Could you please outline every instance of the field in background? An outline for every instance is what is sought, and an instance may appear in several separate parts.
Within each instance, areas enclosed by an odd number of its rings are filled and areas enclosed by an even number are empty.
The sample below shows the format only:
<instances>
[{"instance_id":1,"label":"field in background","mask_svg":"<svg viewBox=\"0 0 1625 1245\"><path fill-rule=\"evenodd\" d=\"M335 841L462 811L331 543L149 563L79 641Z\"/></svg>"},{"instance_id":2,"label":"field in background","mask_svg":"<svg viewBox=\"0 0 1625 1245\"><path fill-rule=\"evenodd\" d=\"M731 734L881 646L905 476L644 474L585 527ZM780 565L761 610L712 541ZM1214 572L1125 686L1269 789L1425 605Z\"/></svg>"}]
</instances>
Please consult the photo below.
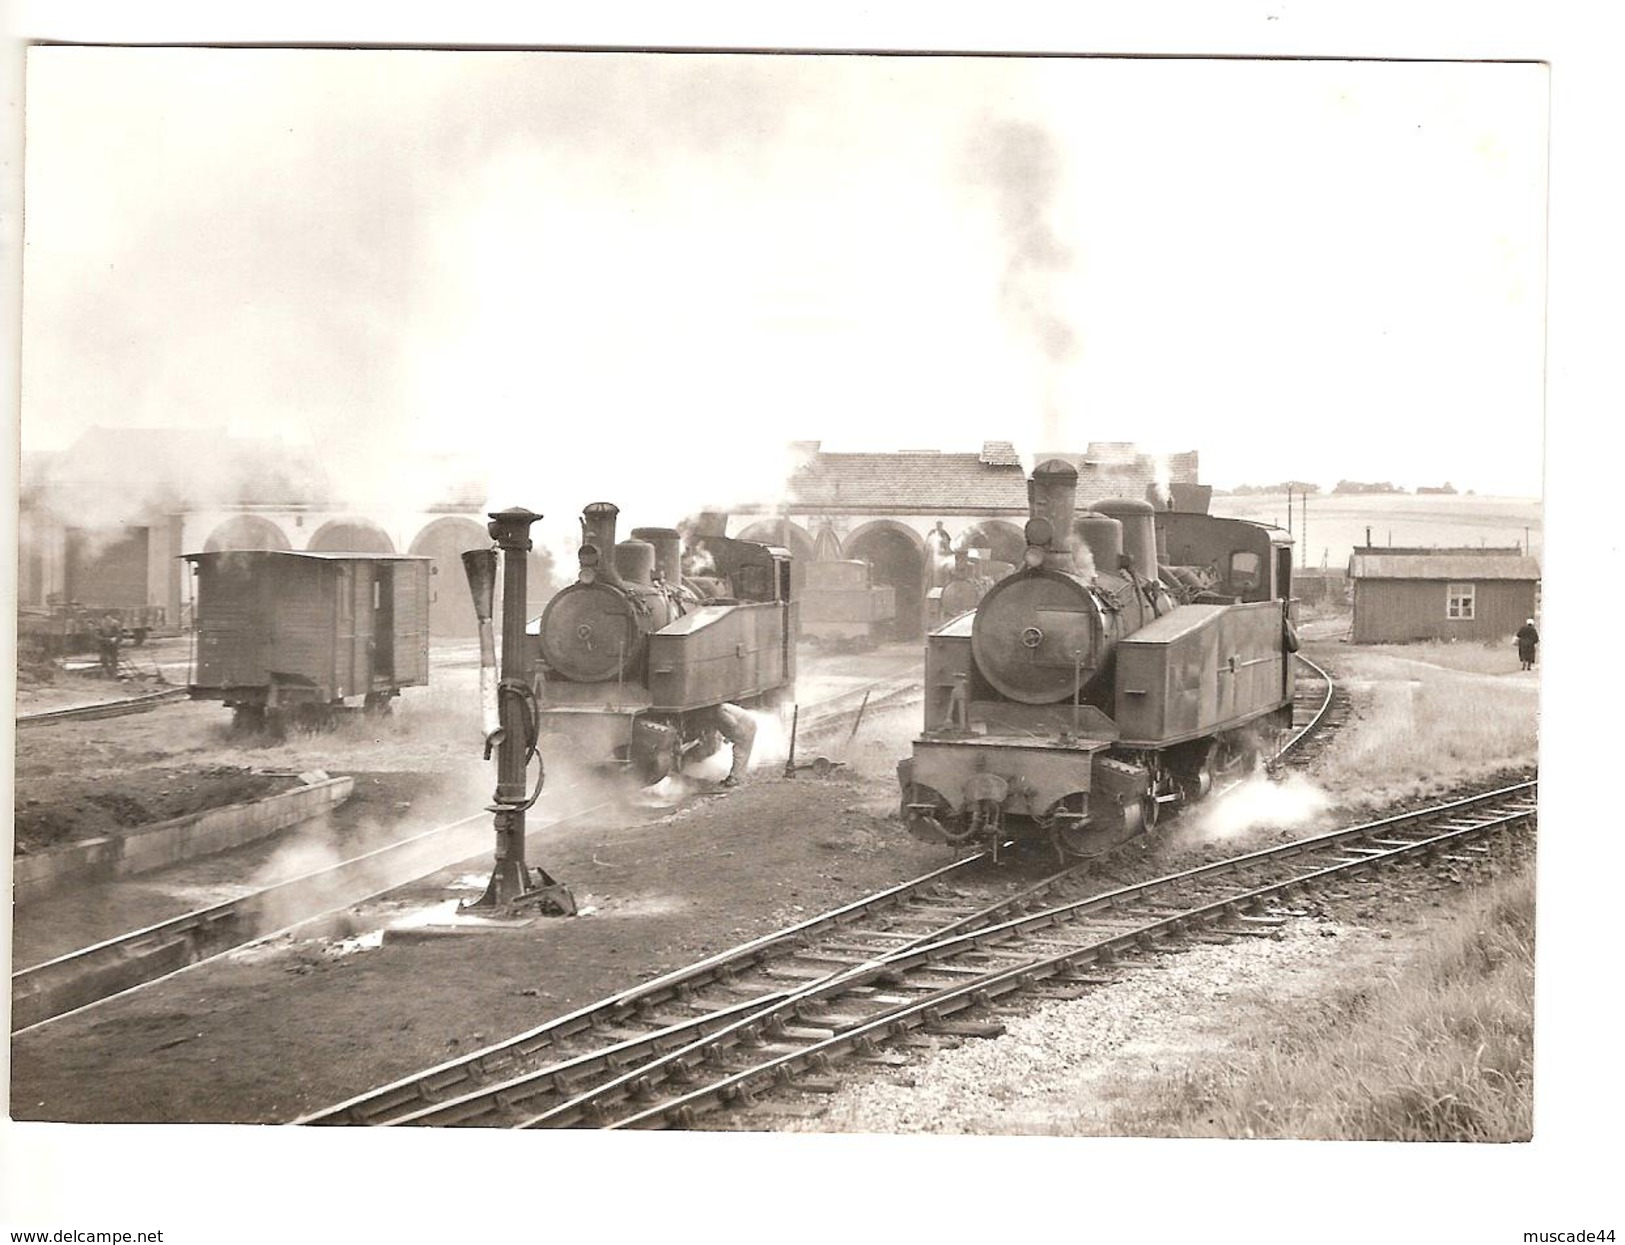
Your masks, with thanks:
<instances>
[{"instance_id":1,"label":"field in background","mask_svg":"<svg viewBox=\"0 0 1625 1245\"><path fill-rule=\"evenodd\" d=\"M1365 544L1367 527L1374 545L1419 546L1524 546L1538 558L1542 550L1542 506L1538 499L1469 496L1363 495L1311 495L1307 503L1307 539L1303 538L1301 504L1295 497L1291 525L1299 540L1295 563L1312 567L1346 568L1353 547ZM1287 526L1287 501L1283 494L1213 496L1210 510L1213 515Z\"/></svg>"}]
</instances>

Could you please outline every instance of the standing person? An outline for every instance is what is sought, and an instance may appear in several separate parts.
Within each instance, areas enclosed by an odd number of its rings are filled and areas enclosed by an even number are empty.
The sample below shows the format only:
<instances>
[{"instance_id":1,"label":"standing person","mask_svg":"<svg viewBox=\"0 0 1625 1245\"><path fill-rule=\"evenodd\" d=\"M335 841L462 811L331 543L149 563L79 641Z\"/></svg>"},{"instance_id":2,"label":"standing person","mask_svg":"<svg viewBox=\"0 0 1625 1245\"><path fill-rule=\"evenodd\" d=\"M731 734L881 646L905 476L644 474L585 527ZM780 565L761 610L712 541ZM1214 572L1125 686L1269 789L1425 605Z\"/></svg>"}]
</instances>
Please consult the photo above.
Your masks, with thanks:
<instances>
[{"instance_id":1,"label":"standing person","mask_svg":"<svg viewBox=\"0 0 1625 1245\"><path fill-rule=\"evenodd\" d=\"M122 638L122 623L116 615L110 614L104 616L97 630L97 635L100 663L104 674L110 678L116 678L118 673L119 651Z\"/></svg>"},{"instance_id":2,"label":"standing person","mask_svg":"<svg viewBox=\"0 0 1625 1245\"><path fill-rule=\"evenodd\" d=\"M1515 633L1522 670L1531 670L1534 666L1540 638L1532 617Z\"/></svg>"}]
</instances>

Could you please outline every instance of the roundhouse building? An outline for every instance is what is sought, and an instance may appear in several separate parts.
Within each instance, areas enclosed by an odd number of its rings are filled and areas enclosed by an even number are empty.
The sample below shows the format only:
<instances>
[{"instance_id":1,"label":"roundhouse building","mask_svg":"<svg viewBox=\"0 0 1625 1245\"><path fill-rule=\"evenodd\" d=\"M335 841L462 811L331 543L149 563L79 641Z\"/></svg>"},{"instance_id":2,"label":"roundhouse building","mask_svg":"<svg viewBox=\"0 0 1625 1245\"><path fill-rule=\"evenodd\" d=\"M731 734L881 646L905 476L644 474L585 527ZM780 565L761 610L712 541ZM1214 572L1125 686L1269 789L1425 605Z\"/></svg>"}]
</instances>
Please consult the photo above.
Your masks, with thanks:
<instances>
[{"instance_id":1,"label":"roundhouse building","mask_svg":"<svg viewBox=\"0 0 1625 1245\"><path fill-rule=\"evenodd\" d=\"M1526 619L1538 614L1540 563L1519 547L1439 548L1362 547L1355 548L1349 563L1349 577L1353 587L1352 640L1357 643L1399 643L1432 639L1490 640L1511 636Z\"/></svg>"},{"instance_id":2,"label":"roundhouse building","mask_svg":"<svg viewBox=\"0 0 1625 1245\"><path fill-rule=\"evenodd\" d=\"M799 442L801 466L791 475L783 502L738 508L728 519L727 535L785 546L799 561L833 557L870 563L875 584L893 588L899 637L910 638L923 634L926 602L936 559L951 559L954 549L979 545L996 561L1019 565L1025 544L1021 529L1028 516L1027 477L1022 457L1010 441L988 441L979 452L903 451L892 453L835 453L822 451L820 442ZM1093 442L1083 453L1040 451L1034 461L1060 457L1079 469L1078 506L1110 498L1144 499L1153 488L1165 489L1176 509L1206 509L1207 490L1197 482L1198 454L1189 452L1159 458L1120 442Z\"/></svg>"},{"instance_id":3,"label":"roundhouse building","mask_svg":"<svg viewBox=\"0 0 1625 1245\"><path fill-rule=\"evenodd\" d=\"M73 602L89 607L152 607L161 609L170 630L182 625L192 592L182 554L236 549L424 555L432 558L430 629L436 637L474 635L475 620L460 561L463 550L487 547L484 481L460 462L438 461L413 474L436 481L434 497L403 497L386 505L346 502L313 450L276 441L236 438L217 430L96 429L62 452L24 455L19 523L19 606L32 609ZM532 580L544 591L548 575L533 566Z\"/></svg>"}]
</instances>

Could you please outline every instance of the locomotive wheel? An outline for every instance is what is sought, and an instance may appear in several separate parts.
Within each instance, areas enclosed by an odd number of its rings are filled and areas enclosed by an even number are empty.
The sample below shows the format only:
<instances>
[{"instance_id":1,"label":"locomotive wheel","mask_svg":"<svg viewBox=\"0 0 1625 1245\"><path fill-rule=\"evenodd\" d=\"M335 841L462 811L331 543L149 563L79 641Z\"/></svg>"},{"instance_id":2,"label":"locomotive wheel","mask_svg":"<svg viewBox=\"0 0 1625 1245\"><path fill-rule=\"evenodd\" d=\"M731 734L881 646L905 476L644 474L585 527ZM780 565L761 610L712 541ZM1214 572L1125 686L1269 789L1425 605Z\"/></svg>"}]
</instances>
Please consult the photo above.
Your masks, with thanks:
<instances>
[{"instance_id":1,"label":"locomotive wheel","mask_svg":"<svg viewBox=\"0 0 1625 1245\"><path fill-rule=\"evenodd\" d=\"M1045 819L1051 842L1062 860L1100 856L1111 849L1117 839L1106 828L1078 820L1076 815L1084 812L1085 798L1082 794L1074 794L1063 798L1054 805Z\"/></svg>"},{"instance_id":2,"label":"locomotive wheel","mask_svg":"<svg viewBox=\"0 0 1625 1245\"><path fill-rule=\"evenodd\" d=\"M1139 802L1141 826L1144 833L1150 833L1154 831L1159 819L1160 804L1154 793L1148 793L1140 798Z\"/></svg>"}]
</instances>

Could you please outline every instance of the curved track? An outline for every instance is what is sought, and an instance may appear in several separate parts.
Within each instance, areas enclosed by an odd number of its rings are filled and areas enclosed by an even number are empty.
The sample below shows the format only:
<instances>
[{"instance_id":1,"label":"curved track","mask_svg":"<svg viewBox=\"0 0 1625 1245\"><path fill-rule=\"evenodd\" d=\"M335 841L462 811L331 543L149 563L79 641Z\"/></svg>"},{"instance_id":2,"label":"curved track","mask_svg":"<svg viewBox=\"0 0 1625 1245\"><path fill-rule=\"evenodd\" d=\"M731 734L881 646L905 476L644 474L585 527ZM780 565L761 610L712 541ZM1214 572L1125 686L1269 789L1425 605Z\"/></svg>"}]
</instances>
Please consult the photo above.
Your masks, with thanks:
<instances>
[{"instance_id":1,"label":"curved track","mask_svg":"<svg viewBox=\"0 0 1625 1245\"><path fill-rule=\"evenodd\" d=\"M527 1110L538 1118L593 1087L615 1086L627 1067L649 1067L693 1049L766 1024L786 1027L779 1009L795 1008L814 992L929 946L1022 919L1047 896L1067 891L1087 877L1089 863L1069 865L1014 894L997 897L977 880L972 867L987 857L978 855L604 1000L514 1038L298 1119L308 1124L512 1125L516 1111ZM1304 709L1307 719L1272 760L1277 762L1309 736L1324 719L1333 687L1324 670L1307 662L1327 684L1327 695Z\"/></svg>"},{"instance_id":2,"label":"curved track","mask_svg":"<svg viewBox=\"0 0 1625 1245\"><path fill-rule=\"evenodd\" d=\"M1537 786L1531 782L1325 834L1047 909L880 958L768 1003L677 1050L623 1069L611 1079L585 1088L572 1087L569 1068L553 1068L488 1093L508 1127L690 1128L705 1114L810 1077L823 1089L844 1060L884 1059L882 1046L922 1032L994 1037L1002 1031L996 1008L1010 996L1089 986L1122 955L1189 942L1267 933L1297 913L1279 906L1290 896L1358 883L1374 870L1416 863L1475 861L1491 852L1485 841L1534 822Z\"/></svg>"}]
</instances>

